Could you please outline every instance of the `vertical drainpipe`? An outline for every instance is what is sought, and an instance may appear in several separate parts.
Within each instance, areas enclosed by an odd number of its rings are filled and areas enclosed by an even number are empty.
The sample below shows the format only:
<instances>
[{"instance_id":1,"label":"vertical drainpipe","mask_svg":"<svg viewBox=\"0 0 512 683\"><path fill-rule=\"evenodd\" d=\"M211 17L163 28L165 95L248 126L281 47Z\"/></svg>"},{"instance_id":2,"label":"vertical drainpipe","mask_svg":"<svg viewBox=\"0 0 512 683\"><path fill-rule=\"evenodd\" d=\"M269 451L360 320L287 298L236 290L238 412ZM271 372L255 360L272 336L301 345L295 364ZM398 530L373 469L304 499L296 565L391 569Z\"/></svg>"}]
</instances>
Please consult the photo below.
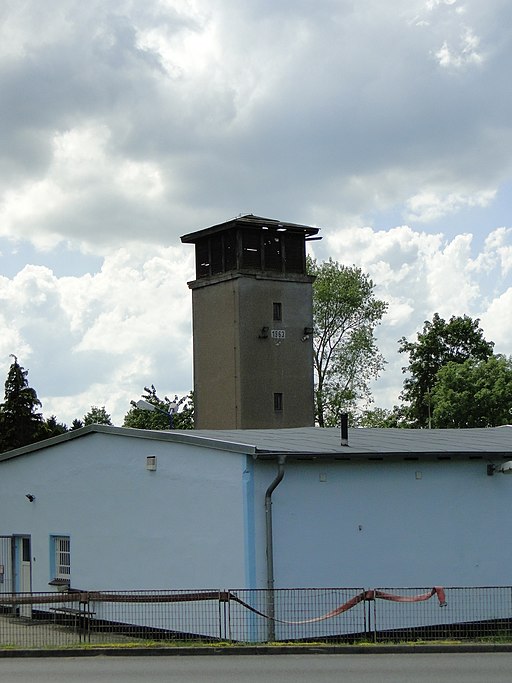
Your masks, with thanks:
<instances>
[{"instance_id":1,"label":"vertical drainpipe","mask_svg":"<svg viewBox=\"0 0 512 683\"><path fill-rule=\"evenodd\" d=\"M268 632L268 641L275 641L275 624L274 620L275 612L274 589L274 561L273 542L272 519L272 494L284 477L284 472L285 456L280 456L278 462L278 471L276 476L267 489L265 496L266 543L267 577L267 613L269 617Z\"/></svg>"}]
</instances>

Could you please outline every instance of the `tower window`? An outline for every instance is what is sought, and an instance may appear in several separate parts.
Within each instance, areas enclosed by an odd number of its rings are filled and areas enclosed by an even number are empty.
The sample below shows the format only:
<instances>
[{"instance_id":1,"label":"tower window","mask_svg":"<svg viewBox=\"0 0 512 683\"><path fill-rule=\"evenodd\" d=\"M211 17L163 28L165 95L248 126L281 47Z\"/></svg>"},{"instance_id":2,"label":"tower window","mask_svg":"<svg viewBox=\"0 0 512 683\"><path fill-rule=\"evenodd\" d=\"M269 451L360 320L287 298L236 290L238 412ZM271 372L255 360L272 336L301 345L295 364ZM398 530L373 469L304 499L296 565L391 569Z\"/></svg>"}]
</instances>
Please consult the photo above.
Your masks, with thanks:
<instances>
[{"instance_id":1,"label":"tower window","mask_svg":"<svg viewBox=\"0 0 512 683\"><path fill-rule=\"evenodd\" d=\"M196 258L196 278L206 277L210 275L210 268L209 245L207 239L203 239L196 244L196 250L195 254Z\"/></svg>"},{"instance_id":2,"label":"tower window","mask_svg":"<svg viewBox=\"0 0 512 683\"><path fill-rule=\"evenodd\" d=\"M210 271L212 275L222 273L223 271L223 253L222 234L217 234L210 237Z\"/></svg>"},{"instance_id":3,"label":"tower window","mask_svg":"<svg viewBox=\"0 0 512 683\"><path fill-rule=\"evenodd\" d=\"M286 232L285 235L285 253L286 271L289 273L305 273L305 260L304 237L300 235Z\"/></svg>"},{"instance_id":4,"label":"tower window","mask_svg":"<svg viewBox=\"0 0 512 683\"><path fill-rule=\"evenodd\" d=\"M283 394L281 393L274 393L274 411L282 411L283 409Z\"/></svg>"},{"instance_id":5,"label":"tower window","mask_svg":"<svg viewBox=\"0 0 512 683\"><path fill-rule=\"evenodd\" d=\"M263 240L264 252L264 266L265 270L277 271L281 272L283 267L282 249L280 233L272 231L267 231L268 234L265 235Z\"/></svg>"},{"instance_id":6,"label":"tower window","mask_svg":"<svg viewBox=\"0 0 512 683\"><path fill-rule=\"evenodd\" d=\"M242 267L249 269L261 269L261 237L260 232L253 230L247 230L242 233Z\"/></svg>"},{"instance_id":7,"label":"tower window","mask_svg":"<svg viewBox=\"0 0 512 683\"><path fill-rule=\"evenodd\" d=\"M281 321L282 319L282 303L280 302L274 302L273 305L273 320L276 321Z\"/></svg>"}]
</instances>

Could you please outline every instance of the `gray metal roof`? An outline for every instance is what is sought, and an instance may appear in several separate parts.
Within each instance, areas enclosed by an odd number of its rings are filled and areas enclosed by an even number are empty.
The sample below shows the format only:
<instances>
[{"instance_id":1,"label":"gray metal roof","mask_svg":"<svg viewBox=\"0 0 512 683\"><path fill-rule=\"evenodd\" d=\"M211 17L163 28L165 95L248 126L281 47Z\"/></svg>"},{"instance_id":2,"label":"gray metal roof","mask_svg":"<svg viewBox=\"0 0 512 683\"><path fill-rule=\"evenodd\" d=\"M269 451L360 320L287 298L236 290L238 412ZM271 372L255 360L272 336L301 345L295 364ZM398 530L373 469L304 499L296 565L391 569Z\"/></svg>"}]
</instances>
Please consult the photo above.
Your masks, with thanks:
<instances>
[{"instance_id":1,"label":"gray metal roof","mask_svg":"<svg viewBox=\"0 0 512 683\"><path fill-rule=\"evenodd\" d=\"M283 453L298 457L306 457L310 455L333 455L342 457L384 455L427 455L472 454L476 455L501 454L512 456L512 425L492 428L447 430L443 429L424 430L380 428L349 429L348 446L341 446L340 430L336 428L321 428L317 427L267 430L196 430L192 432L196 437L224 442L250 445L254 447L254 454L261 456Z\"/></svg>"},{"instance_id":2,"label":"gray metal roof","mask_svg":"<svg viewBox=\"0 0 512 683\"><path fill-rule=\"evenodd\" d=\"M310 236L315 235L319 232L319 228L262 217L251 214L237 217L216 225L212 226L184 235L180 238L183 243L194 243L204 237L226 229L235 227L243 229L248 228L278 228L302 233L306 236Z\"/></svg>"},{"instance_id":3,"label":"gray metal roof","mask_svg":"<svg viewBox=\"0 0 512 683\"><path fill-rule=\"evenodd\" d=\"M436 429L429 430L389 429L349 429L348 446L341 446L340 429L311 427L287 429L249 430L174 430L170 431L146 430L100 425L91 425L86 427L21 448L1 454L0 461L9 459L54 446L95 433L101 433L125 437L181 443L219 450L248 454L258 458L274 458L284 455L290 458L312 458L324 457L340 459L389 458L394 456L401 459L434 457L440 459L451 456L512 459L512 425L491 428L450 430Z\"/></svg>"}]
</instances>

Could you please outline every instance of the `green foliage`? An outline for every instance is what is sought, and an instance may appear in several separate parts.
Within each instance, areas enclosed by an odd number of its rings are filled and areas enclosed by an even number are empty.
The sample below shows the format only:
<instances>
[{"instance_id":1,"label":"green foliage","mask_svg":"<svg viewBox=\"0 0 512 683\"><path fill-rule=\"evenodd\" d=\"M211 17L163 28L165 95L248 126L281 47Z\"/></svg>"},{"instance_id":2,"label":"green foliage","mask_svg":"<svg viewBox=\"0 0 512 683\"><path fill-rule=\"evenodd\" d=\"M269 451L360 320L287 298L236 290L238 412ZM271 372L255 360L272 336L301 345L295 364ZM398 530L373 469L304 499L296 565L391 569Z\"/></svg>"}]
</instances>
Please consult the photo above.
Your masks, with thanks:
<instances>
[{"instance_id":1,"label":"green foliage","mask_svg":"<svg viewBox=\"0 0 512 683\"><path fill-rule=\"evenodd\" d=\"M106 411L105 406L99 407L95 406L91 406L90 411L84 415L83 422L83 426L86 426L94 424L112 425L110 415Z\"/></svg>"},{"instance_id":2,"label":"green foliage","mask_svg":"<svg viewBox=\"0 0 512 683\"><path fill-rule=\"evenodd\" d=\"M313 303L314 335L313 340L315 379L315 407L316 421L321 427L339 424L341 413L346 412L354 414L361 400L371 401L370 381L378 376L386 363L378 349L374 335L375 328L380 322L387 308L387 303L375 298L373 281L356 266L348 267L330 259L319 265L315 260L308 258L308 272L316 277L313 287Z\"/></svg>"},{"instance_id":3,"label":"green foliage","mask_svg":"<svg viewBox=\"0 0 512 683\"><path fill-rule=\"evenodd\" d=\"M486 360L478 360L471 358L462 363L450 362L438 371L432 395L432 416L433 426L444 428L488 427L509 424L512 420L512 359L501 355L494 355Z\"/></svg>"},{"instance_id":4,"label":"green foliage","mask_svg":"<svg viewBox=\"0 0 512 683\"><path fill-rule=\"evenodd\" d=\"M410 375L404 381L401 398L407 402L408 419L412 427L432 427L432 395L437 375L441 368L449 363L461 364L470 359L477 361L485 361L492 355L494 343L485 341L478 319L474 320L467 316L452 316L448 322L435 313L431 322L426 320L422 332L417 333L417 340L411 343L403 336L399 342L399 352L409 354L409 365L402 370Z\"/></svg>"},{"instance_id":5,"label":"green foliage","mask_svg":"<svg viewBox=\"0 0 512 683\"><path fill-rule=\"evenodd\" d=\"M16 356L12 355L14 360L9 369L5 385L5 397L4 402L0 404L0 448L2 452L24 446L33 443L41 438L43 423L42 415L38 411L41 405L36 392L33 388L29 387L27 377L28 372L18 364Z\"/></svg>"},{"instance_id":6,"label":"green foliage","mask_svg":"<svg viewBox=\"0 0 512 683\"><path fill-rule=\"evenodd\" d=\"M83 420L77 419L75 418L72 423L70 429L70 431L73 431L82 428L84 425L82 421Z\"/></svg>"},{"instance_id":7,"label":"green foliage","mask_svg":"<svg viewBox=\"0 0 512 683\"><path fill-rule=\"evenodd\" d=\"M56 416L52 415L51 417L46 419L43 424L41 438L45 439L60 435L68 431L66 424L58 422Z\"/></svg>"},{"instance_id":8,"label":"green foliage","mask_svg":"<svg viewBox=\"0 0 512 683\"><path fill-rule=\"evenodd\" d=\"M392 410L385 409L377 407L376 408L364 410L358 418L355 426L369 428L402 428L410 426L408 422L407 410L402 406L395 405Z\"/></svg>"},{"instance_id":9,"label":"green foliage","mask_svg":"<svg viewBox=\"0 0 512 683\"><path fill-rule=\"evenodd\" d=\"M155 406L156 410L152 411L142 409L137 407L135 401L131 402L132 407L125 416L123 426L141 429L168 430L171 426L171 421L169 415L171 410L175 410L172 416L172 425L174 429L194 429L194 410L193 397L192 393L181 398L175 397L172 402L166 395L163 400L158 397L155 386L151 384L151 387L144 387L144 394L142 394L142 399Z\"/></svg>"}]
</instances>

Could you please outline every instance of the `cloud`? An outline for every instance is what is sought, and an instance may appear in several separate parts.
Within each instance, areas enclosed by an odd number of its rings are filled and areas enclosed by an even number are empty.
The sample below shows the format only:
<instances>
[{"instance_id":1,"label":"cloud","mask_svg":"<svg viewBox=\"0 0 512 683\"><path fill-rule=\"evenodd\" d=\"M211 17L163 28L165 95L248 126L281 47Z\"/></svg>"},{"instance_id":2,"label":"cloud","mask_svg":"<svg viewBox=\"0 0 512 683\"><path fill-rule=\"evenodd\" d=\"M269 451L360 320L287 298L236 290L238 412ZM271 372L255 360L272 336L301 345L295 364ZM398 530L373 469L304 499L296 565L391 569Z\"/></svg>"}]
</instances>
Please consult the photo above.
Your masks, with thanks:
<instances>
[{"instance_id":1,"label":"cloud","mask_svg":"<svg viewBox=\"0 0 512 683\"><path fill-rule=\"evenodd\" d=\"M407 364L407 358L398 355L398 340L403 336L414 341L425 320L431 320L435 311L447 319L453 315L467 315L480 319L486 338L495 341L497 353L512 354L512 327L511 318L512 290L509 283L510 249L512 245L512 229L501 228L490 232L480 250L476 250L472 234L458 235L449 240L442 234L430 234L413 230L406 225L387 230L375 230L369 227L340 230L330 235L315 247L318 258L325 258L329 255L345 265L357 264L374 279L376 296L388 302L388 311L376 332L380 348L388 362L385 372L373 386L376 404L389 407L398 401L403 381L401 368ZM493 283L495 294L489 298L489 282Z\"/></svg>"},{"instance_id":2,"label":"cloud","mask_svg":"<svg viewBox=\"0 0 512 683\"><path fill-rule=\"evenodd\" d=\"M307 222L338 215L347 223L374 211L408 203L404 220L428 222L467 206L489 202L510 169L511 94L502 85L508 71L509 37L505 30L510 12L504 3L492 0L484 12L477 3L415 2L400 0L392 9L373 0L364 3L332 2L233 3L220 0L213 7L207 2L55 1L50 14L38 1L29 0L21 6L4 2L0 39L3 137L0 147L0 233L6 236L22 237L46 249L64 240L100 255L118 246L120 240L173 244L179 234L248 211ZM476 62L476 55L487 55L477 69L457 69L447 77L445 66Z\"/></svg>"},{"instance_id":3,"label":"cloud","mask_svg":"<svg viewBox=\"0 0 512 683\"><path fill-rule=\"evenodd\" d=\"M406 202L407 212L405 216L407 220L414 221L421 223L428 223L439 219L467 207L487 207L496 198L496 190L493 189L489 190L483 190L468 194L456 193L450 193L442 197L434 191L429 191L425 190L411 198Z\"/></svg>"},{"instance_id":4,"label":"cloud","mask_svg":"<svg viewBox=\"0 0 512 683\"><path fill-rule=\"evenodd\" d=\"M29 379L43 402L45 416L54 413L69 423L76 417L82 417L92 405L106 405L119 424L129 408L129 401L139 397L145 385L155 384L160 392L186 394L191 388L190 295L185 282L192 277L192 255L176 248L140 249L137 254L121 249L106 258L100 273L78 277L56 277L48 268L27 266L14 277L0 279L0 317L9 322L1 344L3 370L7 371L10 353L15 353L23 366L29 370Z\"/></svg>"},{"instance_id":5,"label":"cloud","mask_svg":"<svg viewBox=\"0 0 512 683\"><path fill-rule=\"evenodd\" d=\"M191 296L185 282L193 278L193 252L183 247L158 248L149 244L134 251L123 247L107 255L98 273L58 277L46 266L26 266L12 278L0 277L0 320L4 321L6 331L0 344L0 369L6 373L12 352L29 371L29 379L43 401L44 415L55 414L67 423L85 414L91 405L104 405L119 425L131 401L139 397L145 385L155 384L160 393L185 395L192 387ZM458 235L451 239L401 226L388 230L353 228L329 233L321 243L313 243L319 259L331 256L348 265L355 263L373 278L377 296L389 303L388 311L376 332L379 346L388 362L384 375L374 384L375 404L388 407L398 402L403 380L401 368L408 360L398 354L398 341L403 335L411 340L435 311L446 317L467 314L480 320L487 338L496 342L496 352L512 354L512 332L509 312L512 301L509 275L512 229L501 228L491 232L480 249L476 249L472 234ZM487 282L494 282L494 289L488 290Z\"/></svg>"},{"instance_id":6,"label":"cloud","mask_svg":"<svg viewBox=\"0 0 512 683\"><path fill-rule=\"evenodd\" d=\"M26 268L4 265L10 277L0 277L0 316L5 328L0 346L5 370L10 352L17 352L50 411L69 421L99 403L119 417L146 382L154 382L159 390L183 393L191 388L189 294L184 282L191 277L192 251L180 246L179 236L246 212L321 226L324 242L314 244L318 255L359 265L373 276L379 295L391 304L378 334L389 363L377 395L385 404L396 400L402 378L395 344L400 335L412 336L433 313L480 315L508 351L507 325L512 249L506 202L512 168L512 92L507 88L510 66L512 5L501 0L398 0L391 5L373 0L272 1L184 0L53 0L51 8L37 0L5 0L0 6L0 72L2 135L0 141L0 236L7 249L30 254ZM80 262L80 274L71 275L70 261Z\"/></svg>"},{"instance_id":7,"label":"cloud","mask_svg":"<svg viewBox=\"0 0 512 683\"><path fill-rule=\"evenodd\" d=\"M436 56L439 62L440 66L447 68L454 68L459 69L471 65L480 65L483 61L483 56L479 51L480 39L473 32L471 28L466 27L461 36L457 48L451 48L447 42L444 42L441 48L437 51Z\"/></svg>"},{"instance_id":8,"label":"cloud","mask_svg":"<svg viewBox=\"0 0 512 683\"><path fill-rule=\"evenodd\" d=\"M499 296L492 300L487 309L481 316L481 322L482 326L489 338L494 341L496 345L495 352L500 352L512 357L512 318L509 313L512 309L512 287L510 287Z\"/></svg>"}]
</instances>

